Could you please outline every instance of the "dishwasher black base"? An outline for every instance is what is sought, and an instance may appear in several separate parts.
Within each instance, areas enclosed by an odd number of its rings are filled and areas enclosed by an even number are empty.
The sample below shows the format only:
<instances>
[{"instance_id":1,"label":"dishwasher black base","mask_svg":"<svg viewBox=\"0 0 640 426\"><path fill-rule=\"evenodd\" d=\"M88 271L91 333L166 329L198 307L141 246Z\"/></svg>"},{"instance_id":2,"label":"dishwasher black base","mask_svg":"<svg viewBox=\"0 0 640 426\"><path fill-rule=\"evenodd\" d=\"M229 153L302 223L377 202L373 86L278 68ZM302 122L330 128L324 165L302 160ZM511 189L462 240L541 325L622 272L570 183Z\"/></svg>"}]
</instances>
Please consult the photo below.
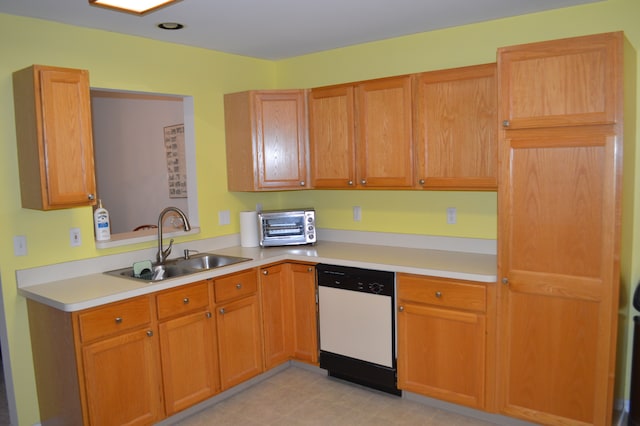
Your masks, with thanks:
<instances>
[{"instance_id":1,"label":"dishwasher black base","mask_svg":"<svg viewBox=\"0 0 640 426\"><path fill-rule=\"evenodd\" d=\"M402 391L397 388L397 380L396 369L332 353L330 352L320 351L320 368L327 370L330 376L382 391L393 395L402 396Z\"/></svg>"}]
</instances>

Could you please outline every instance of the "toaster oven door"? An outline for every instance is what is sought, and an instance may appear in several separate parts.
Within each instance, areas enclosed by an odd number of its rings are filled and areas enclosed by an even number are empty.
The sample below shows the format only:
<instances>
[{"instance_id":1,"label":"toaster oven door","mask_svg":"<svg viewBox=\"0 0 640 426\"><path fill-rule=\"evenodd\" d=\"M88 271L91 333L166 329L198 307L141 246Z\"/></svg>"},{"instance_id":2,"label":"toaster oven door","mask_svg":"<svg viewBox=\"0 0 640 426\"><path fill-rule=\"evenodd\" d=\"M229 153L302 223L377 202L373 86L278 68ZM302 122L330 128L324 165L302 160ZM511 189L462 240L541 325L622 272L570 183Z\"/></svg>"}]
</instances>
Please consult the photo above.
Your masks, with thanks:
<instances>
[{"instance_id":1,"label":"toaster oven door","mask_svg":"<svg viewBox=\"0 0 640 426\"><path fill-rule=\"evenodd\" d=\"M305 217L303 213L298 215L283 215L263 216L260 222L261 242L261 246L272 246L306 244L305 229Z\"/></svg>"}]
</instances>

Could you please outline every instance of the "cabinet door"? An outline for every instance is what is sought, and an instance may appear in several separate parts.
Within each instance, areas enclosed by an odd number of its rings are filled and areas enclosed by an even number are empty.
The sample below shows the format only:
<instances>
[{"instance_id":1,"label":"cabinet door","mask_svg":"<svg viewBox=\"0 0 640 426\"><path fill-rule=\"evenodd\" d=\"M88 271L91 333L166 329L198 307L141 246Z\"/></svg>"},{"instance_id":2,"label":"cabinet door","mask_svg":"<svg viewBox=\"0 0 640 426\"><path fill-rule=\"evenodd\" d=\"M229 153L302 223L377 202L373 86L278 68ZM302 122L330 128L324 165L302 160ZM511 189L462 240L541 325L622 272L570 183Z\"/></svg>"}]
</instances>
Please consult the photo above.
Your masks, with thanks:
<instances>
[{"instance_id":1,"label":"cabinet door","mask_svg":"<svg viewBox=\"0 0 640 426\"><path fill-rule=\"evenodd\" d=\"M293 340L293 355L295 359L308 362L314 364L318 362L318 346L317 309L315 267L311 265L300 264L290 263L291 273L292 292Z\"/></svg>"},{"instance_id":2,"label":"cabinet door","mask_svg":"<svg viewBox=\"0 0 640 426\"><path fill-rule=\"evenodd\" d=\"M227 158L228 187L230 191L252 191L307 188L307 178L306 149L306 115L304 90L283 90L281 91L252 91L225 95L225 123Z\"/></svg>"},{"instance_id":3,"label":"cabinet door","mask_svg":"<svg viewBox=\"0 0 640 426\"><path fill-rule=\"evenodd\" d=\"M368 188L410 188L413 184L412 102L411 76L400 76L362 82L356 85L356 106L357 116L356 137L358 150L357 155L358 184Z\"/></svg>"},{"instance_id":4,"label":"cabinet door","mask_svg":"<svg viewBox=\"0 0 640 426\"><path fill-rule=\"evenodd\" d=\"M91 425L150 425L164 418L162 391L162 381L157 338L151 330L143 329L124 334L85 346L82 351L88 416Z\"/></svg>"},{"instance_id":5,"label":"cabinet door","mask_svg":"<svg viewBox=\"0 0 640 426\"><path fill-rule=\"evenodd\" d=\"M582 37L501 48L498 51L498 62L501 97L501 114L500 119L509 129L576 125L615 123L620 112L622 92L617 85L622 62L622 33L608 33Z\"/></svg>"},{"instance_id":6,"label":"cabinet door","mask_svg":"<svg viewBox=\"0 0 640 426\"><path fill-rule=\"evenodd\" d=\"M485 357L485 314L437 308L399 301L400 311L398 315L398 388L477 408L484 407Z\"/></svg>"},{"instance_id":7,"label":"cabinet door","mask_svg":"<svg viewBox=\"0 0 640 426\"><path fill-rule=\"evenodd\" d=\"M292 354L292 329L291 302L290 281L288 275L288 269L286 264L281 264L261 269L260 283L262 307L264 340L265 367L269 369L289 360Z\"/></svg>"},{"instance_id":8,"label":"cabinet door","mask_svg":"<svg viewBox=\"0 0 640 426\"><path fill-rule=\"evenodd\" d=\"M218 347L222 390L225 390L250 378L262 372L262 340L260 324L259 306L257 296L253 295L236 301L218 305L217 312Z\"/></svg>"},{"instance_id":9,"label":"cabinet door","mask_svg":"<svg viewBox=\"0 0 640 426\"><path fill-rule=\"evenodd\" d=\"M171 415L207 398L215 394L219 388L219 381L214 329L214 320L210 311L200 311L164 322L159 325L163 384L164 382L165 402L167 415Z\"/></svg>"},{"instance_id":10,"label":"cabinet door","mask_svg":"<svg viewBox=\"0 0 640 426\"><path fill-rule=\"evenodd\" d=\"M615 365L616 320L618 315L620 222L620 142L614 132L614 126L584 127L564 129L507 131L503 143L499 214L500 218L499 273L503 283L498 290L499 309L498 326L498 397L502 412L546 424L609 424L611 415Z\"/></svg>"},{"instance_id":11,"label":"cabinet door","mask_svg":"<svg viewBox=\"0 0 640 426\"><path fill-rule=\"evenodd\" d=\"M84 70L69 69L41 66L35 66L14 73L14 95L20 171L21 191L23 207L46 210L90 205L95 204L95 186L94 161L88 72Z\"/></svg>"},{"instance_id":12,"label":"cabinet door","mask_svg":"<svg viewBox=\"0 0 640 426\"><path fill-rule=\"evenodd\" d=\"M416 119L414 124L418 185L429 189L476 189L497 190L497 84L495 63L476 66L423 73L416 76Z\"/></svg>"},{"instance_id":13,"label":"cabinet door","mask_svg":"<svg viewBox=\"0 0 640 426\"><path fill-rule=\"evenodd\" d=\"M354 89L352 85L334 86L311 89L308 97L309 119L310 173L312 187L317 189L324 188L346 188L355 186L355 134L354 111Z\"/></svg>"}]
</instances>

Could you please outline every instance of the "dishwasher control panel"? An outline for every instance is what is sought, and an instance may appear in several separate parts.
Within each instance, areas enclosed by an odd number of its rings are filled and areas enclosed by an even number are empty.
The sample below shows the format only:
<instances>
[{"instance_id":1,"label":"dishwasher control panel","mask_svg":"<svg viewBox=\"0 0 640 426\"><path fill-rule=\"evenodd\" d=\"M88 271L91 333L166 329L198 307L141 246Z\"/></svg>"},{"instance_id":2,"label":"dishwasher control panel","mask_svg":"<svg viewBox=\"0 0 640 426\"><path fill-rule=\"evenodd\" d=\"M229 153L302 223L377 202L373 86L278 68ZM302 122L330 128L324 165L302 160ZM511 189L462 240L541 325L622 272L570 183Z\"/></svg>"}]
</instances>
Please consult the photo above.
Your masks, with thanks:
<instances>
[{"instance_id":1,"label":"dishwasher control panel","mask_svg":"<svg viewBox=\"0 0 640 426\"><path fill-rule=\"evenodd\" d=\"M344 289L345 290L356 291L381 295L393 296L394 288L395 274L392 272L366 269L334 265L318 264L316 267L319 286L324 286Z\"/></svg>"}]
</instances>

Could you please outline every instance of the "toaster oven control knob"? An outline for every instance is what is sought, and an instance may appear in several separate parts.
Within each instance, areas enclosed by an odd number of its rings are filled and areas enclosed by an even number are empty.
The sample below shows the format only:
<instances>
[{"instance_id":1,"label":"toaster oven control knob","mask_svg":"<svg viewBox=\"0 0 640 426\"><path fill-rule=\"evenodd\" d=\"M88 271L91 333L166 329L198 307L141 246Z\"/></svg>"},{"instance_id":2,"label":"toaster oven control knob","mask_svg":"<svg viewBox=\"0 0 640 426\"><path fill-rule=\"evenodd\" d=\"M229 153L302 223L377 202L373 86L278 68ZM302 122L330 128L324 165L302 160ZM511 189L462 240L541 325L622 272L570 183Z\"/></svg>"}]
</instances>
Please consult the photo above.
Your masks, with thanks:
<instances>
[{"instance_id":1,"label":"toaster oven control knob","mask_svg":"<svg viewBox=\"0 0 640 426\"><path fill-rule=\"evenodd\" d=\"M313 222L313 218L312 217L308 217L307 220L309 223Z\"/></svg>"},{"instance_id":2,"label":"toaster oven control knob","mask_svg":"<svg viewBox=\"0 0 640 426\"><path fill-rule=\"evenodd\" d=\"M309 225L307 229L309 230L307 231L313 231L314 228L313 225Z\"/></svg>"}]
</instances>

